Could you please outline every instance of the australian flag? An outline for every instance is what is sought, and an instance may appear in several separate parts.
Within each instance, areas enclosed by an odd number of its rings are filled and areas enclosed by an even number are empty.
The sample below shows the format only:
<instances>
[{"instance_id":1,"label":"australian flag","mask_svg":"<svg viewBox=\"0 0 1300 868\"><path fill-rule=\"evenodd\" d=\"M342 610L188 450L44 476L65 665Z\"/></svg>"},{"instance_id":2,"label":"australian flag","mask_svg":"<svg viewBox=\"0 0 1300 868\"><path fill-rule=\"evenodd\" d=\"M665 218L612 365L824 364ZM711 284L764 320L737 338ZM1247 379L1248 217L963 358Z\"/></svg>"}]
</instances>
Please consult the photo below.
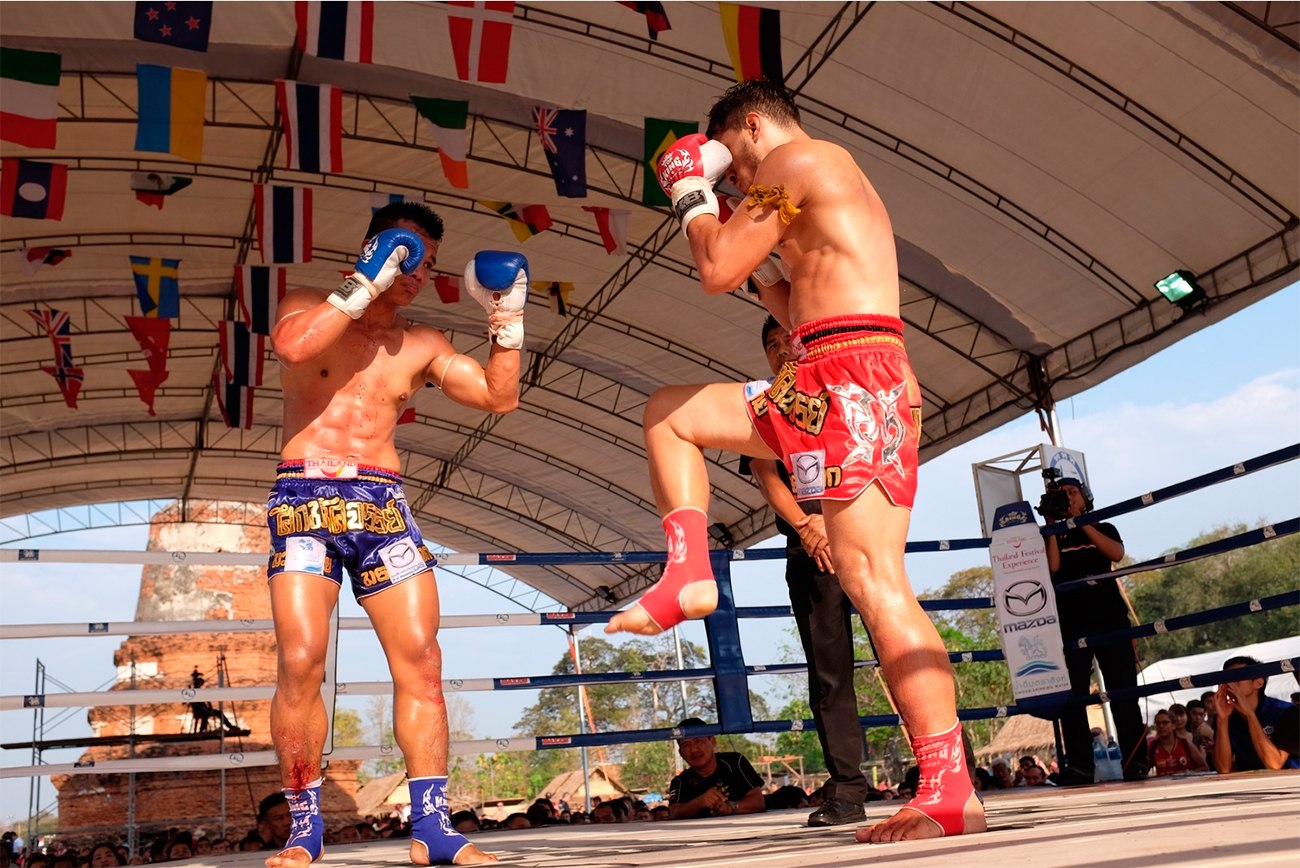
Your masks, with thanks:
<instances>
[{"instance_id":1,"label":"australian flag","mask_svg":"<svg viewBox=\"0 0 1300 868\"><path fill-rule=\"evenodd\" d=\"M160 43L200 52L207 52L211 27L213 2L137 2L135 6L134 29L134 38L144 41Z\"/></svg>"},{"instance_id":2,"label":"australian flag","mask_svg":"<svg viewBox=\"0 0 1300 868\"><path fill-rule=\"evenodd\" d=\"M585 110L559 110L537 106L533 110L535 127L544 150L559 196L571 198L586 198L587 192L585 162Z\"/></svg>"}]
</instances>

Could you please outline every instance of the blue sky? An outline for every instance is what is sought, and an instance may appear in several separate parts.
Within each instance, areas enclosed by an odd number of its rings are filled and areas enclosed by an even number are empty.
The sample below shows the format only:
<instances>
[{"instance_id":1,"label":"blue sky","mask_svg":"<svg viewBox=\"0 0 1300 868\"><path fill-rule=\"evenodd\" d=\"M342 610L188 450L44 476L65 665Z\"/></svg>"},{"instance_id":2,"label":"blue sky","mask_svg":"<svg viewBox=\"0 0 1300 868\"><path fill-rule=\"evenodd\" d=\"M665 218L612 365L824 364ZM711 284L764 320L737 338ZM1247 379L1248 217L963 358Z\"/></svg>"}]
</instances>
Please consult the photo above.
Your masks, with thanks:
<instances>
[{"instance_id":1,"label":"blue sky","mask_svg":"<svg viewBox=\"0 0 1300 868\"><path fill-rule=\"evenodd\" d=\"M1295 285L1173 346L1057 407L1065 445L1085 452L1098 507L1294 443L1300 438L1300 293ZM1300 515L1300 467L1293 463L1117 519L1131 557L1145 559L1182 545L1192 536L1221 524L1280 520ZM0 623L30 623L133 619L141 568L6 564L0 589ZM924 465L910 540L980 536L971 464L1044 442L1033 415L1005 425ZM568 649L562 631L548 627L525 631L446 630L442 635L446 678L545 674ZM8 640L3 645L0 694L30 692L38 656L52 676L75 690L102 689L113 677L112 655L119 637L71 640ZM480 738L510 735L521 710L536 700L534 691L468 694L472 729ZM788 604L779 562L738 564L733 577L740 605ZM909 556L908 568L916 590L937 588L956 570L988 563L983 551ZM440 575L444 612L450 615L510 611L506 600L452 574ZM748 664L780 662L791 641L790 621L751 621L741 632ZM124 528L47 537L29 543L42 548L144 549L146 529ZM377 644L367 632L345 631L338 679L371 680L384 668ZM0 780L0 825L27 816L28 781ZM0 741L30 739L33 721L27 712L0 712ZM47 734L54 739L88 734L84 710L71 710L64 723ZM5 767L30 764L26 751L5 751L0 759ZM703 628L693 623L683 629L686 638L704 645ZM755 687L768 694L781 694L785 687L760 678ZM47 762L70 762L77 751L46 752ZM361 615L361 610L345 595L343 615ZM41 786L47 803L54 792L47 782Z\"/></svg>"}]
</instances>

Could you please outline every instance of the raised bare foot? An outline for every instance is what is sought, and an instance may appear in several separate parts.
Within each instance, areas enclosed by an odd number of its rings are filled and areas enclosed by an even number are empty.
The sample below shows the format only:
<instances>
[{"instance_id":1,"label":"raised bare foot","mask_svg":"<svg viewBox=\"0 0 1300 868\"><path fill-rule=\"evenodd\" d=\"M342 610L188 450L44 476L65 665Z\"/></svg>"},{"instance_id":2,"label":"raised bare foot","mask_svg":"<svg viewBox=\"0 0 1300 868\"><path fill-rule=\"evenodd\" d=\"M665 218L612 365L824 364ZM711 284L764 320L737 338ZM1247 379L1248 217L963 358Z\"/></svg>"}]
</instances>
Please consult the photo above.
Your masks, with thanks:
<instances>
[{"instance_id":1,"label":"raised bare foot","mask_svg":"<svg viewBox=\"0 0 1300 868\"><path fill-rule=\"evenodd\" d=\"M302 868L311 864L315 861L304 847L295 846L287 848L269 857L265 861L266 868ZM323 848L321 854L317 859L323 857Z\"/></svg>"},{"instance_id":2,"label":"raised bare foot","mask_svg":"<svg viewBox=\"0 0 1300 868\"><path fill-rule=\"evenodd\" d=\"M498 857L494 854L482 852L477 846L468 843L458 851L450 864L459 865L490 863L499 862ZM413 840L410 847L409 856L412 863L417 865L448 864L445 860L439 860L436 864L430 861L427 847L421 842Z\"/></svg>"},{"instance_id":3,"label":"raised bare foot","mask_svg":"<svg viewBox=\"0 0 1300 868\"><path fill-rule=\"evenodd\" d=\"M884 843L942 837L946 835L945 831L938 821L917 808L905 806L894 815L881 823L856 831L856 840L861 843ZM963 824L960 831L950 831L946 834L968 834L987 831L987 824L983 806L976 794L972 792L966 803L962 815Z\"/></svg>"},{"instance_id":4,"label":"raised bare foot","mask_svg":"<svg viewBox=\"0 0 1300 868\"><path fill-rule=\"evenodd\" d=\"M677 593L676 600L659 598L672 592L662 588L662 581L654 586L632 607L615 615L603 630L608 634L624 632L650 636L659 634L684 620L702 618L712 613L717 607L718 594L716 582L711 579L704 579L685 584ZM647 606L657 614L652 618Z\"/></svg>"}]
</instances>

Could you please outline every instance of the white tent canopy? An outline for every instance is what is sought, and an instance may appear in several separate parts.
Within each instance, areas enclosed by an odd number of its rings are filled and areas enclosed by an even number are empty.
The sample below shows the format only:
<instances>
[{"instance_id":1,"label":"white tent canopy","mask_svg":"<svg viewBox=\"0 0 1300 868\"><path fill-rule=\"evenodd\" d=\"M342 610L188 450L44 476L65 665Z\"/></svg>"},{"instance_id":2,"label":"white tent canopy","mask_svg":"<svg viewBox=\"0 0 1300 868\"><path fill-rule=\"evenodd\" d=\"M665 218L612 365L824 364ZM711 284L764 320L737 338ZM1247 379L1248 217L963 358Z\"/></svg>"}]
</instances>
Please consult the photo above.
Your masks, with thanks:
<instances>
[{"instance_id":1,"label":"white tent canopy","mask_svg":"<svg viewBox=\"0 0 1300 868\"><path fill-rule=\"evenodd\" d=\"M534 279L573 283L567 318L552 312L542 293L530 300L522 408L500 419L466 411L427 389L413 401L418 421L397 431L408 495L427 537L461 551L625 551L663 548L638 426L646 397L661 384L747 379L766 372L757 331L765 312L745 294L707 296L699 289L686 241L665 209L640 204L645 118L697 119L734 79L716 3L666 3L671 28L649 40L645 17L617 3L513 3L506 83L459 80L451 51L449 16L470 13L441 3L375 3L372 65L301 55L292 3L217 2L206 53L133 40L134 3L4 3L3 46L62 54L57 147L36 151L5 143L2 154L68 165L67 205L62 221L5 218L1 234L0 516L135 498L263 501L280 445L280 390L273 359L257 392L251 429L227 429L213 397L219 322L234 317L232 267L261 262L252 221L255 182L314 189L313 262L288 267L291 284L331 288L356 254L374 192L413 194L441 212L449 225L438 268L455 275L478 248L519 248L529 256ZM1300 91L1296 26L1271 3L805 3L761 3L780 12L782 66L811 133L848 147L885 198L897 238L908 349L925 392L923 460L1045 404L1079 392L1295 280L1300 252ZM135 150L138 62L201 69L208 75L202 163ZM127 255L180 258L181 311L173 323L167 378L149 416L128 372L146 365L123 317L139 313ZM343 172L322 175L288 169L274 79L333 84L343 88ZM509 572L568 608L605 608L598 586L626 601L658 577L654 566L510 567ZM531 119L532 106L586 109L588 199L558 198ZM708 454L713 513L740 546L770 533L772 514L731 455ZM451 187L410 95L469 100L469 191ZM51 341L26 312L39 307L70 312L73 360L85 375L77 410L67 408L49 373ZM430 288L411 315L447 331L460 351L484 359L482 312L470 302L443 305ZM1158 296L1151 283L1179 267L1197 274L1211 301L1204 314L1186 316ZM547 205L555 225L521 245L482 199ZM628 210L629 256L608 256L585 204ZM134 200L132 172L177 174L193 181L157 210ZM18 250L70 248L72 258L28 275L18 264Z\"/></svg>"}]
</instances>

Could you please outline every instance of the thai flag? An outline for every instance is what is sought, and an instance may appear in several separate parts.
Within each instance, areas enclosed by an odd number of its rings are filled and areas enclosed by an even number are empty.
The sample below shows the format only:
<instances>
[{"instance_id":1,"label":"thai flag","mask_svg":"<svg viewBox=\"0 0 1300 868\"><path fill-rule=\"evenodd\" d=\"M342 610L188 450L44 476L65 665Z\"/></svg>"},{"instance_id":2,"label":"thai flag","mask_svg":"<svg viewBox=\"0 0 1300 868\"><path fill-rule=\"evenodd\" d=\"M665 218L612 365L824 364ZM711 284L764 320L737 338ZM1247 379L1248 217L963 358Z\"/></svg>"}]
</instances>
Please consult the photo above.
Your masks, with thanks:
<instances>
[{"instance_id":1,"label":"thai flag","mask_svg":"<svg viewBox=\"0 0 1300 868\"><path fill-rule=\"evenodd\" d=\"M221 372L214 370L213 385L221 414L228 428L252 429L252 422L254 387L226 382Z\"/></svg>"},{"instance_id":2,"label":"thai flag","mask_svg":"<svg viewBox=\"0 0 1300 868\"><path fill-rule=\"evenodd\" d=\"M283 125L286 154L286 168L310 172L342 172L342 90L338 87L277 79L276 84L277 98Z\"/></svg>"},{"instance_id":3,"label":"thai flag","mask_svg":"<svg viewBox=\"0 0 1300 868\"><path fill-rule=\"evenodd\" d=\"M222 322L219 334L219 347L226 381L245 386L255 386L262 385L265 348L265 336L251 332L243 322L227 320Z\"/></svg>"},{"instance_id":4,"label":"thai flag","mask_svg":"<svg viewBox=\"0 0 1300 868\"><path fill-rule=\"evenodd\" d=\"M312 260L312 189L302 187L259 185L255 186L255 206L257 233L264 263L304 263Z\"/></svg>"},{"instance_id":5,"label":"thai flag","mask_svg":"<svg viewBox=\"0 0 1300 868\"><path fill-rule=\"evenodd\" d=\"M324 58L368 64L372 62L374 2L295 2L297 26L297 45L304 53Z\"/></svg>"},{"instance_id":6,"label":"thai flag","mask_svg":"<svg viewBox=\"0 0 1300 868\"><path fill-rule=\"evenodd\" d=\"M244 265L235 267L234 282L236 298L244 321L253 333L269 336L276 321L279 301L283 299L287 289L286 269L273 267Z\"/></svg>"}]
</instances>

